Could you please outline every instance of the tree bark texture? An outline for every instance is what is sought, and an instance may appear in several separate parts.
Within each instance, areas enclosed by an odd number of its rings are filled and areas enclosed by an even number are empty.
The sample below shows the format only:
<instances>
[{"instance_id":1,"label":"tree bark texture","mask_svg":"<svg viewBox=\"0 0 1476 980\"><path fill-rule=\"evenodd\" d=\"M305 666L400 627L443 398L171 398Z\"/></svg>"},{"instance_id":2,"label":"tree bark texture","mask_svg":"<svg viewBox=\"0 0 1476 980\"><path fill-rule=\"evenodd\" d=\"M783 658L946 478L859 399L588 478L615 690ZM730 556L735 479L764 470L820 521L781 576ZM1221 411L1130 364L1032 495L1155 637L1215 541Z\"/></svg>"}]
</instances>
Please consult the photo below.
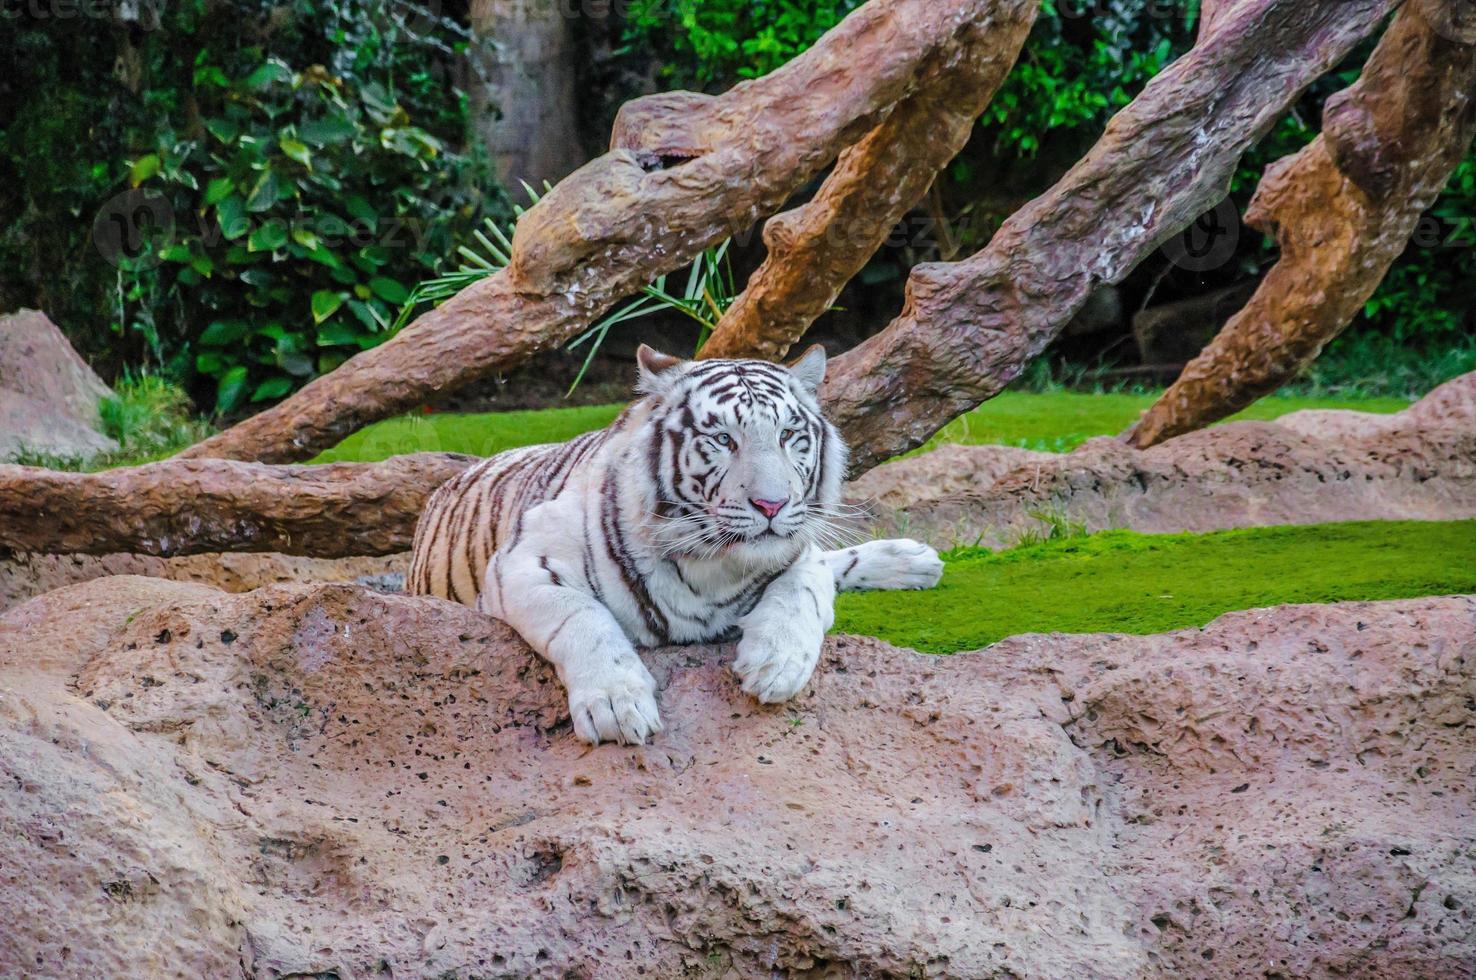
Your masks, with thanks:
<instances>
[{"instance_id":1,"label":"tree bark texture","mask_svg":"<svg viewBox=\"0 0 1476 980\"><path fill-rule=\"evenodd\" d=\"M90 474L67 473L22 466L0 465L0 548L23 552L101 554L129 552L163 557L225 551L268 551L325 558L393 554L410 548L416 523L428 497L441 483L477 462L476 458L449 454L420 454L369 464L276 466L221 460L175 460Z\"/></svg>"},{"instance_id":2,"label":"tree bark texture","mask_svg":"<svg viewBox=\"0 0 1476 980\"><path fill-rule=\"evenodd\" d=\"M486 46L474 52L482 72L468 80L474 129L487 149L504 184L516 188L522 180L537 188L545 180L557 182L585 161L577 127L576 64L577 49L572 35L573 17L570 9L552 0L472 0L469 13L472 31Z\"/></svg>"},{"instance_id":3,"label":"tree bark texture","mask_svg":"<svg viewBox=\"0 0 1476 980\"><path fill-rule=\"evenodd\" d=\"M928 191L940 171L962 150L977 122L1014 65L1039 9L1034 3L999 7L992 19L965 25L960 46L925 67L918 92L894 108L888 118L843 154L813 201L768 220L763 234L768 255L703 347L701 357L754 357L772 360L782 358L817 318L834 304L844 286L859 272Z\"/></svg>"},{"instance_id":4,"label":"tree bark texture","mask_svg":"<svg viewBox=\"0 0 1476 980\"><path fill-rule=\"evenodd\" d=\"M791 63L716 97L676 92L632 101L617 119L611 152L576 171L523 216L516 231L511 265L422 316L389 342L358 355L281 403L186 451L183 456L289 462L308 458L366 424L398 413L571 339L619 300L771 213L918 88L923 66L955 58L970 24L1005 18L1002 12L1024 10L1037 0L871 0Z\"/></svg>"},{"instance_id":5,"label":"tree bark texture","mask_svg":"<svg viewBox=\"0 0 1476 980\"><path fill-rule=\"evenodd\" d=\"M1302 151L1269 169L1247 213L1246 223L1277 238L1282 255L1245 308L1230 321L1131 430L1129 439L1141 449L1226 418L1296 377L1355 317L1405 250L1422 214L1430 207L1471 145L1476 123L1476 47L1440 31L1425 18L1418 4L1403 7L1355 85L1328 101L1323 134Z\"/></svg>"},{"instance_id":6,"label":"tree bark texture","mask_svg":"<svg viewBox=\"0 0 1476 980\"><path fill-rule=\"evenodd\" d=\"M1111 123L1095 148L1050 191L1010 218L983 251L960 263L919 265L910 276L904 310L885 330L835 361L822 393L826 409L853 446L855 472L923 443L944 424L1002 390L1060 331L1097 287L1121 280L1162 243L1224 197L1237 162L1307 85L1339 62L1396 4L1391 0L1348 0L1328 4L1291 0L1223 0L1213 26L1196 47L1150 83Z\"/></svg>"}]
</instances>

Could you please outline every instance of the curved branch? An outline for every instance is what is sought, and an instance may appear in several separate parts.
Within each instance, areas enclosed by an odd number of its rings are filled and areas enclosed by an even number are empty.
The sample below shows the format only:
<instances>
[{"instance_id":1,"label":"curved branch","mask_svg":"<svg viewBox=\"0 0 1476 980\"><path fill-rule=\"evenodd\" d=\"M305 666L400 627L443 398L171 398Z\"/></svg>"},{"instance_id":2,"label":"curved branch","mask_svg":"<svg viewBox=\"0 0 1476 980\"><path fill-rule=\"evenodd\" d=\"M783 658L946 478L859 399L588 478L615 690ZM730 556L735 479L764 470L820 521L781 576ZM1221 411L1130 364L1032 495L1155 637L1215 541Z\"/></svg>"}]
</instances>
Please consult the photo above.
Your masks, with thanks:
<instances>
[{"instance_id":1,"label":"curved branch","mask_svg":"<svg viewBox=\"0 0 1476 980\"><path fill-rule=\"evenodd\" d=\"M1112 120L1099 144L1056 187L1008 220L984 251L961 263L921 265L912 271L904 311L886 330L834 361L823 392L826 408L853 445L853 466L858 471L924 442L944 424L1002 390L1058 333L1100 284L1120 282L1144 257L1224 196L1238 159L1308 84L1334 66L1396 6L1394 0L1345 0L1334 5L1291 0L1225 0L1211 32Z\"/></svg>"},{"instance_id":2,"label":"curved branch","mask_svg":"<svg viewBox=\"0 0 1476 980\"><path fill-rule=\"evenodd\" d=\"M276 466L220 460L176 460L91 474L66 473L30 467L0 465L0 549L28 552L98 554L129 552L165 557L223 551L270 551L323 558L393 554L411 547L415 525L429 495L443 482L480 460L449 454L420 454L369 464Z\"/></svg>"},{"instance_id":3,"label":"curved branch","mask_svg":"<svg viewBox=\"0 0 1476 980\"><path fill-rule=\"evenodd\" d=\"M1323 135L1302 151L1269 169L1246 216L1248 224L1276 236L1282 255L1245 308L1229 322L1129 433L1129 440L1142 449L1225 418L1293 379L1344 329L1377 289L1395 260L1404 252L1422 214L1431 206L1470 146L1476 125L1476 45L1450 39L1422 16L1418 6L1404 6L1355 85L1328 102Z\"/></svg>"},{"instance_id":4,"label":"curved branch","mask_svg":"<svg viewBox=\"0 0 1476 980\"><path fill-rule=\"evenodd\" d=\"M834 304L844 286L858 273L930 187L940 171L963 149L978 119L1012 69L1038 12L1037 1L1001 5L993 19L970 24L962 35L962 50L952 57L934 59L916 93L893 109L888 118L842 155L814 200L769 220L763 234L769 255L702 348L701 357L755 357L778 360L800 339L814 321Z\"/></svg>"}]
</instances>

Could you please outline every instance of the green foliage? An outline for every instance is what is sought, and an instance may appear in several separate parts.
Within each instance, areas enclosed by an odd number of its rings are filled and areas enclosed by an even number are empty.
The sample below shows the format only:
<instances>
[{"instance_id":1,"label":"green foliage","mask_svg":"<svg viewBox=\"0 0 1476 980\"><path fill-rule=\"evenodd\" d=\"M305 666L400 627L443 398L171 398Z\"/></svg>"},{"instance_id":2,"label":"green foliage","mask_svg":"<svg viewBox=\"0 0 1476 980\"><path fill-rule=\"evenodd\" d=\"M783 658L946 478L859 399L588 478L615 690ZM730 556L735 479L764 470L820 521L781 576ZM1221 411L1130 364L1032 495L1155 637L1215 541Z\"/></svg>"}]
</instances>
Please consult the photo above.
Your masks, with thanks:
<instances>
[{"instance_id":1,"label":"green foliage","mask_svg":"<svg viewBox=\"0 0 1476 980\"><path fill-rule=\"evenodd\" d=\"M983 121L993 136L997 155L1031 157L1056 133L1074 133L1073 145L1095 138L1110 116L1128 104L1138 91L1191 43L1199 9L1197 3L1186 4L1184 12L1171 15L1162 14L1164 5L1137 0L1106 0L1100 3L1077 0L1043 0L1040 13L1015 69L986 112Z\"/></svg>"},{"instance_id":2,"label":"green foliage","mask_svg":"<svg viewBox=\"0 0 1476 980\"><path fill-rule=\"evenodd\" d=\"M944 556L947 563L941 586L926 592L847 594L837 598L836 632L870 635L926 652L949 653L977 649L1009 636L1030 632L1115 632L1141 635L1202 626L1226 612L1280 604L1399 599L1476 592L1476 521L1450 522L1366 522L1315 526L1257 528L1200 534L1145 535L1123 530L1058 539L997 553L971 547Z\"/></svg>"},{"instance_id":3,"label":"green foliage","mask_svg":"<svg viewBox=\"0 0 1476 980\"><path fill-rule=\"evenodd\" d=\"M154 375L126 375L115 384L113 394L103 399L98 406L103 432L120 444L120 450L116 457L108 461L108 465L124 465L169 456L210 435L210 427L197 417L189 397L179 386Z\"/></svg>"},{"instance_id":4,"label":"green foliage","mask_svg":"<svg viewBox=\"0 0 1476 980\"><path fill-rule=\"evenodd\" d=\"M246 0L227 9L198 0L162 7L162 23L116 55L138 66L137 96L94 76L69 97L84 105L110 101L115 121L103 140L64 152L67 169L89 175L73 208L85 231L132 187L137 191L120 219L135 222L136 201L146 201L152 220L138 220L126 249L81 248L85 268L111 278L108 326L117 347L137 350L130 360L187 380L220 413L282 397L302 383L389 337L391 322L411 283L437 268L455 239L480 217L486 169L454 149L465 133L466 103L449 79L464 42L464 30L411 4ZM33 188L56 168L8 135L0 144ZM30 43L59 54L73 44L63 29L30 26Z\"/></svg>"},{"instance_id":5,"label":"green foliage","mask_svg":"<svg viewBox=\"0 0 1476 980\"><path fill-rule=\"evenodd\" d=\"M171 456L211 434L211 427L196 415L190 399L181 387L156 375L129 373L120 378L113 387L113 393L103 398L98 405L102 432L120 444L117 450L86 459L28 452L17 454L16 463L69 471L92 471L143 464Z\"/></svg>"},{"instance_id":6,"label":"green foliage","mask_svg":"<svg viewBox=\"0 0 1476 980\"><path fill-rule=\"evenodd\" d=\"M696 89L728 87L736 79L759 77L789 62L861 4L862 0L632 0L626 11L625 38L631 47L657 55L660 76L664 84Z\"/></svg>"}]
</instances>

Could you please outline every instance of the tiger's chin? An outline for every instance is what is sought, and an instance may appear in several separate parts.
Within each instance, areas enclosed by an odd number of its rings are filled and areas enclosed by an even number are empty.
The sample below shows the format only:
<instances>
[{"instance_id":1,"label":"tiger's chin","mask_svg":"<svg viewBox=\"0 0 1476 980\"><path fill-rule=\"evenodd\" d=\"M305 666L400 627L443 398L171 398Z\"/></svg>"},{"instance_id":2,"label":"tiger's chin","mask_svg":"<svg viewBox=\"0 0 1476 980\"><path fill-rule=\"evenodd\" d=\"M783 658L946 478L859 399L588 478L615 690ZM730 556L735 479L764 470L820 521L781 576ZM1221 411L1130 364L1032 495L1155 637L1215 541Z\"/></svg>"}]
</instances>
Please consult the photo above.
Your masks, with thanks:
<instances>
[{"instance_id":1,"label":"tiger's chin","mask_svg":"<svg viewBox=\"0 0 1476 980\"><path fill-rule=\"evenodd\" d=\"M786 532L766 529L750 535L741 537L731 543L724 551L724 557L745 566L768 569L786 566L792 563L804 549L808 539L804 536L802 527Z\"/></svg>"}]
</instances>

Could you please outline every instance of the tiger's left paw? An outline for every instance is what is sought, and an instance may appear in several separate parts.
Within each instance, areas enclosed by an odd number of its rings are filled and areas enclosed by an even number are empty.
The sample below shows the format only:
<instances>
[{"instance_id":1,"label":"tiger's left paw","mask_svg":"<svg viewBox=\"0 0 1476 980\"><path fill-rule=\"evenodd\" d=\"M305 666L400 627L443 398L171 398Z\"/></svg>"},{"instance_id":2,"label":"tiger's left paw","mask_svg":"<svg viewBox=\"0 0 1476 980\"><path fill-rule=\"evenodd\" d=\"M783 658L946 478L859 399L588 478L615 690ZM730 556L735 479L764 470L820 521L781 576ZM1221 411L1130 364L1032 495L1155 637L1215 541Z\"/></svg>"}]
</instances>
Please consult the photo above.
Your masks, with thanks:
<instances>
[{"instance_id":1,"label":"tiger's left paw","mask_svg":"<svg viewBox=\"0 0 1476 980\"><path fill-rule=\"evenodd\" d=\"M823 633L816 639L805 639L795 631L765 628L748 628L738 644L733 670L742 682L742 690L765 703L775 703L789 700L797 695L809 681L818 662Z\"/></svg>"}]
</instances>

